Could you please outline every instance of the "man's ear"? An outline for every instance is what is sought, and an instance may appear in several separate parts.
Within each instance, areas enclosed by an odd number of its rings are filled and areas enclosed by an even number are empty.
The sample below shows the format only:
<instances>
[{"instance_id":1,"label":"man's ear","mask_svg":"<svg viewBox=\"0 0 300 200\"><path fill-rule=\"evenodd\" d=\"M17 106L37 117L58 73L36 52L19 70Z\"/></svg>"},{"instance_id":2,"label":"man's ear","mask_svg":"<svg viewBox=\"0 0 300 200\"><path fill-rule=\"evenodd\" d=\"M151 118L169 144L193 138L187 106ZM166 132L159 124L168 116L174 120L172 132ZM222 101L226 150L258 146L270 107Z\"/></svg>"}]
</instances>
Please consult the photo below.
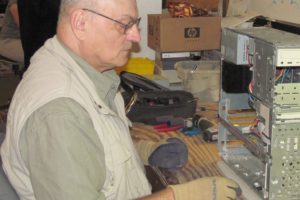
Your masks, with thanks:
<instances>
[{"instance_id":1,"label":"man's ear","mask_svg":"<svg viewBox=\"0 0 300 200\"><path fill-rule=\"evenodd\" d=\"M74 10L71 14L71 18L70 16L71 22L71 27L74 34L79 40L81 40L85 39L86 35L87 27L87 16L86 16L84 11L80 9L76 9L78 10Z\"/></svg>"}]
</instances>

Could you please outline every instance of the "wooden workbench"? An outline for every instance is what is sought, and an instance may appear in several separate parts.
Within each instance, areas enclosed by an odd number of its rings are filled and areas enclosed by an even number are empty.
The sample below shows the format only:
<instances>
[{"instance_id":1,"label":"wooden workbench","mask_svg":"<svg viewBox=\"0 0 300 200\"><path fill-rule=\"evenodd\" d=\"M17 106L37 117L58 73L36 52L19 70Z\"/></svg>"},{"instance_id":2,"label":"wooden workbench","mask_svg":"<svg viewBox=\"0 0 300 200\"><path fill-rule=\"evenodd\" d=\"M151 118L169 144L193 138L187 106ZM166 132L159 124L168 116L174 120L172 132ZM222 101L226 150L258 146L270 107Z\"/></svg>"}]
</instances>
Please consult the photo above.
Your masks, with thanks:
<instances>
[{"instance_id":1,"label":"wooden workbench","mask_svg":"<svg viewBox=\"0 0 300 200\"><path fill-rule=\"evenodd\" d=\"M158 132L151 126L143 124L134 123L131 132L133 137L140 139L155 141L159 141L166 138L175 137L181 139L188 147L188 161L183 168L176 171L169 171L164 169L152 168L155 171L161 175L162 175L166 182L165 184L171 184L182 183L190 181L201 177L210 176L217 176L221 175L221 173L217 166L217 162L221 160L218 151L217 146L217 142L207 142L203 140L201 132L199 135L189 136L185 135L179 131L162 132ZM198 106L197 114L204 116L213 121L217 121L217 104L207 104L209 105Z\"/></svg>"},{"instance_id":2,"label":"wooden workbench","mask_svg":"<svg viewBox=\"0 0 300 200\"><path fill-rule=\"evenodd\" d=\"M221 159L217 146L217 142L206 142L202 137L201 133L197 135L193 136L189 136L185 135L179 131L162 132L157 132L152 126L138 123L134 123L131 131L132 137L148 140L154 141L158 141L165 138L176 137L182 140L187 145L189 154L187 163L180 169L176 171L168 171L168 170L155 167L146 166L147 176L153 188L153 193L160 190L171 184L178 184L187 182L199 178L207 176L223 176L223 175L217 164ZM209 103L211 104L199 105L198 104L196 113L207 118L213 122L217 125L218 123L218 103ZM244 197L239 197L238 200L244 200Z\"/></svg>"}]
</instances>

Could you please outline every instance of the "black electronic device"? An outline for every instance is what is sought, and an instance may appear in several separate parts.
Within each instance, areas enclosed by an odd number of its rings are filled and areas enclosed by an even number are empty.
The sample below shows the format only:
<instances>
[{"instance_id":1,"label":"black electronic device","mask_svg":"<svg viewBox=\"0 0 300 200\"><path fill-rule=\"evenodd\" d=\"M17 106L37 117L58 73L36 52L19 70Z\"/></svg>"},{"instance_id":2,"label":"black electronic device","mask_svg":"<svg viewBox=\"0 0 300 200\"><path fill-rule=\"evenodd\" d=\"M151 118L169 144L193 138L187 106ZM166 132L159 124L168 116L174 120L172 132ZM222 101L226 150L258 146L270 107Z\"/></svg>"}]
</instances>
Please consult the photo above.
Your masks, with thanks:
<instances>
[{"instance_id":1,"label":"black electronic device","mask_svg":"<svg viewBox=\"0 0 300 200\"><path fill-rule=\"evenodd\" d=\"M250 70L250 66L244 65L240 65L238 66L234 64L229 62L223 61L222 66L222 88L225 92L230 93L247 93L248 91L248 87L252 77L252 73Z\"/></svg>"}]
</instances>

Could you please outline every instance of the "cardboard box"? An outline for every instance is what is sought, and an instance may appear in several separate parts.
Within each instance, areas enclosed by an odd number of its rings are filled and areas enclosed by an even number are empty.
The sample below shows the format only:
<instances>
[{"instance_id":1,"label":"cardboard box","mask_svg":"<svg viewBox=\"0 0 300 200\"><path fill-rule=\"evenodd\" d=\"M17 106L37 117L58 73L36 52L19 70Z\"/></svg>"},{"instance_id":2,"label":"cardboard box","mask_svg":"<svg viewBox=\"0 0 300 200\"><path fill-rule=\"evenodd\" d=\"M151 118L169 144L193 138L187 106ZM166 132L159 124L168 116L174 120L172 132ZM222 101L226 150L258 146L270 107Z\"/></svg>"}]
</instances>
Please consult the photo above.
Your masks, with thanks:
<instances>
[{"instance_id":1,"label":"cardboard box","mask_svg":"<svg viewBox=\"0 0 300 200\"><path fill-rule=\"evenodd\" d=\"M177 18L173 18L168 15L156 14L148 14L148 46L155 51L164 52L196 51L218 49L220 48L221 22L221 18L219 16L205 17L195 17Z\"/></svg>"}]
</instances>

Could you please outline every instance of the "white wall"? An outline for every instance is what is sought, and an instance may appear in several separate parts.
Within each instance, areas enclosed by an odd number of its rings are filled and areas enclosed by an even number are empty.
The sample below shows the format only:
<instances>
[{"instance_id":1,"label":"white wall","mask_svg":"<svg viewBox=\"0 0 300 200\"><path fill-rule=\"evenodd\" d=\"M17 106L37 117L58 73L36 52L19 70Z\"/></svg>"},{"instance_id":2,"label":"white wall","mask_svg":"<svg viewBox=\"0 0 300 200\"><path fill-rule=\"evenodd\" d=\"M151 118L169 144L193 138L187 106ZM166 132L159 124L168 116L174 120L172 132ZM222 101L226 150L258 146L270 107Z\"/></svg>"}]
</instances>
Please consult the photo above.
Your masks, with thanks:
<instances>
[{"instance_id":1,"label":"white wall","mask_svg":"<svg viewBox=\"0 0 300 200\"><path fill-rule=\"evenodd\" d=\"M162 0L137 0L138 10L139 8L139 14L142 19L140 24L141 32L141 42L139 43L139 47L135 47L133 51L139 51L137 52L132 53L132 57L147 57L151 59L154 59L155 52L151 49L147 47L147 14L158 14L162 12Z\"/></svg>"}]
</instances>

